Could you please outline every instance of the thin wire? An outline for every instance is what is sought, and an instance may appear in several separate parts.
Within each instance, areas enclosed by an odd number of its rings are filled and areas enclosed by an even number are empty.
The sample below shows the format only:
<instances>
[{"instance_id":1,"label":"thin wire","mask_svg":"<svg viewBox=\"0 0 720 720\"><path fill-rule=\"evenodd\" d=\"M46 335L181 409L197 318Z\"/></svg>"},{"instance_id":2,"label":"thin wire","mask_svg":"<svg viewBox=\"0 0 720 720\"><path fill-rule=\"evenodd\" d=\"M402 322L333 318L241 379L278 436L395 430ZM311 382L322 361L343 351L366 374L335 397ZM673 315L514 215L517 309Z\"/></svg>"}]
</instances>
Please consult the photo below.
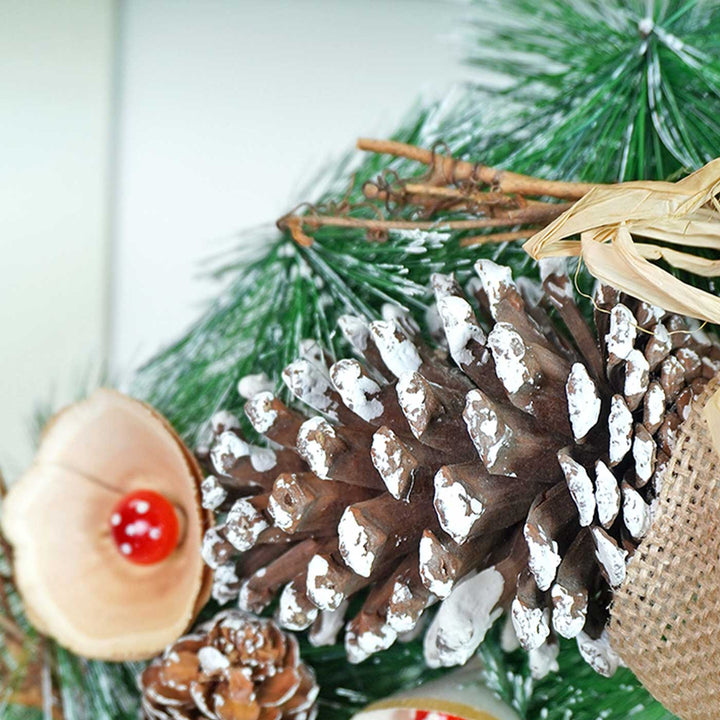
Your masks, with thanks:
<instances>
[{"instance_id":1,"label":"thin wire","mask_svg":"<svg viewBox=\"0 0 720 720\"><path fill-rule=\"evenodd\" d=\"M573 279L576 292L582 297L590 301L595 311L610 315L611 311L600 306L592 296L582 291L578 280L581 267L583 263L582 257L579 257ZM703 321L701 325L695 329L668 331L669 336L680 334L691 334L695 332L703 330L709 321ZM648 329L638 324L634 317L634 324L637 330L653 337L657 337L656 332Z\"/></svg>"}]
</instances>

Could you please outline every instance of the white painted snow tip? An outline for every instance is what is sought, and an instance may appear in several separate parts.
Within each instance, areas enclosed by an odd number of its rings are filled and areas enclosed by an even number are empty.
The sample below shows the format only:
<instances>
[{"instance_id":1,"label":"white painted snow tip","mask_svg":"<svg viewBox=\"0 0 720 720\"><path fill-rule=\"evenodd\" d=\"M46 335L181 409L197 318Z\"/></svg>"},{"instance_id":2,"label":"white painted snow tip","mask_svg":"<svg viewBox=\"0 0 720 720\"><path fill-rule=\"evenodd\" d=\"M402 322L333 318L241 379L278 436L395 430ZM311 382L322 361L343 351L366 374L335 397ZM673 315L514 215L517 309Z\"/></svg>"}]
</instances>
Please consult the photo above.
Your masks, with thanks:
<instances>
[{"instance_id":1,"label":"white painted snow tip","mask_svg":"<svg viewBox=\"0 0 720 720\"><path fill-rule=\"evenodd\" d=\"M578 511L578 517L581 527L588 527L592 522L595 514L596 504L593 484L585 468L564 451L560 451L557 456L569 489Z\"/></svg>"},{"instance_id":2,"label":"white painted snow tip","mask_svg":"<svg viewBox=\"0 0 720 720\"><path fill-rule=\"evenodd\" d=\"M548 608L527 608L516 596L513 600L511 607L511 615L514 628L521 646L527 651L539 648L550 635L550 612Z\"/></svg>"},{"instance_id":3,"label":"white painted snow tip","mask_svg":"<svg viewBox=\"0 0 720 720\"><path fill-rule=\"evenodd\" d=\"M619 512L621 504L621 498L620 491L616 477L603 461L597 461L595 466L596 478L595 482L596 486L595 494L599 520L603 527L609 527L615 520Z\"/></svg>"},{"instance_id":4,"label":"white painted snow tip","mask_svg":"<svg viewBox=\"0 0 720 720\"><path fill-rule=\"evenodd\" d=\"M620 664L620 659L610 645L607 629L604 629L601 635L598 639L594 639L589 636L585 632L581 632L577 637L577 644L579 652L585 661L599 674L605 677L613 677Z\"/></svg>"},{"instance_id":5,"label":"white painted snow tip","mask_svg":"<svg viewBox=\"0 0 720 720\"><path fill-rule=\"evenodd\" d=\"M224 410L220 410L213 414L210 422L213 433L217 435L225 431L232 430L236 430L240 429L240 423L238 418L231 412Z\"/></svg>"},{"instance_id":6,"label":"white painted snow tip","mask_svg":"<svg viewBox=\"0 0 720 720\"><path fill-rule=\"evenodd\" d=\"M330 459L327 452L321 443L315 439L315 435L319 434L329 438L336 438L337 434L332 425L322 417L316 416L305 421L300 427L297 438L297 449L302 458L306 461L313 473L322 479L330 480Z\"/></svg>"},{"instance_id":7,"label":"white painted snow tip","mask_svg":"<svg viewBox=\"0 0 720 720\"><path fill-rule=\"evenodd\" d=\"M246 457L250 454L250 446L232 431L226 431L219 435L210 451L210 456L212 464L216 471L223 475L229 475L235 465L241 458Z\"/></svg>"},{"instance_id":8,"label":"white painted snow tip","mask_svg":"<svg viewBox=\"0 0 720 720\"><path fill-rule=\"evenodd\" d=\"M306 359L298 359L287 366L282 373L282 380L295 397L317 411L333 415L334 405L331 397L332 389L329 378L319 370L317 366Z\"/></svg>"},{"instance_id":9,"label":"white painted snow tip","mask_svg":"<svg viewBox=\"0 0 720 720\"><path fill-rule=\"evenodd\" d=\"M390 303L384 303L381 308L381 316L384 321L394 322L402 328L412 334L420 333L420 327L407 309L396 304Z\"/></svg>"},{"instance_id":10,"label":"white painted snow tip","mask_svg":"<svg viewBox=\"0 0 720 720\"><path fill-rule=\"evenodd\" d=\"M498 606L504 590L504 578L493 566L476 575L468 575L456 585L451 593L442 603L427 631L424 640L424 653L427 664L431 667L447 667L464 664L472 657L493 623L503 612Z\"/></svg>"},{"instance_id":11,"label":"white painted snow tip","mask_svg":"<svg viewBox=\"0 0 720 720\"><path fill-rule=\"evenodd\" d=\"M574 437L577 442L581 442L598 422L601 410L601 400L595 383L590 376L585 365L581 363L574 363L566 383L566 392L569 416Z\"/></svg>"},{"instance_id":12,"label":"white painted snow tip","mask_svg":"<svg viewBox=\"0 0 720 720\"><path fill-rule=\"evenodd\" d=\"M650 527L651 519L651 510L650 505L646 504L641 495L633 488L628 484L624 482L623 489L623 520L627 529L635 540L641 540L647 533Z\"/></svg>"},{"instance_id":13,"label":"white painted snow tip","mask_svg":"<svg viewBox=\"0 0 720 720\"><path fill-rule=\"evenodd\" d=\"M262 513L254 507L248 499L243 498L235 502L228 513L225 528L225 535L228 541L240 552L244 552L252 548L263 531L268 528L269 524Z\"/></svg>"},{"instance_id":14,"label":"white painted snow tip","mask_svg":"<svg viewBox=\"0 0 720 720\"><path fill-rule=\"evenodd\" d=\"M202 507L209 510L217 510L228 497L228 492L214 475L208 475L201 483Z\"/></svg>"},{"instance_id":15,"label":"white painted snow tip","mask_svg":"<svg viewBox=\"0 0 720 720\"><path fill-rule=\"evenodd\" d=\"M337 640L337 636L344 623L344 618L348 605L348 601L342 601L337 608L330 610L321 610L317 619L308 634L308 640L313 647L318 647L334 645Z\"/></svg>"},{"instance_id":16,"label":"white painted snow tip","mask_svg":"<svg viewBox=\"0 0 720 720\"><path fill-rule=\"evenodd\" d=\"M338 320L338 326L348 343L357 351L361 353L367 348L370 337L370 332L368 324L365 320L356 316L346 314L341 316Z\"/></svg>"},{"instance_id":17,"label":"white painted snow tip","mask_svg":"<svg viewBox=\"0 0 720 720\"><path fill-rule=\"evenodd\" d=\"M561 282L554 286L561 296L570 299L574 299L574 294L573 287L567 272L567 262L565 258L559 257L549 257L538 260L538 265L540 272L541 281L545 282L549 277L553 276Z\"/></svg>"},{"instance_id":18,"label":"white painted snow tip","mask_svg":"<svg viewBox=\"0 0 720 720\"><path fill-rule=\"evenodd\" d=\"M618 588L624 581L626 574L626 560L628 555L627 551L619 547L601 528L593 527L591 530L596 549L596 557L604 569L607 575L609 584L613 588Z\"/></svg>"},{"instance_id":19,"label":"white painted snow tip","mask_svg":"<svg viewBox=\"0 0 720 720\"><path fill-rule=\"evenodd\" d=\"M339 550L347 566L362 577L370 577L376 558L374 554L369 548L370 539L366 529L358 523L352 507L348 507L343 513L338 525Z\"/></svg>"},{"instance_id":20,"label":"white painted snow tip","mask_svg":"<svg viewBox=\"0 0 720 720\"><path fill-rule=\"evenodd\" d=\"M248 402L246 406L246 414L256 432L263 434L272 428L278 416L277 411L273 409L272 405L275 397L271 391L262 391L254 395Z\"/></svg>"},{"instance_id":21,"label":"white painted snow tip","mask_svg":"<svg viewBox=\"0 0 720 720\"><path fill-rule=\"evenodd\" d=\"M397 377L409 372L416 372L421 366L422 362L418 350L409 338L398 326L394 321L376 321L370 324L370 331L383 361L390 371Z\"/></svg>"},{"instance_id":22,"label":"white painted snow tip","mask_svg":"<svg viewBox=\"0 0 720 720\"><path fill-rule=\"evenodd\" d=\"M486 341L486 336L479 324L472 308L468 302L462 298L453 295L449 295L438 300L437 307L441 317L450 353L454 361L460 366L473 364L474 356L471 348L476 344L484 348Z\"/></svg>"},{"instance_id":23,"label":"white painted snow tip","mask_svg":"<svg viewBox=\"0 0 720 720\"><path fill-rule=\"evenodd\" d=\"M507 392L513 395L525 386L534 384L534 381L528 369L525 359L526 350L525 345L519 333L509 323L497 322L488 336L488 341L495 363L496 372Z\"/></svg>"},{"instance_id":24,"label":"white painted snow tip","mask_svg":"<svg viewBox=\"0 0 720 720\"><path fill-rule=\"evenodd\" d=\"M314 555L308 564L307 577L307 590L308 596L315 605L321 610L334 610L338 609L345 598L343 594L328 583L329 565L327 560L322 555Z\"/></svg>"},{"instance_id":25,"label":"white painted snow tip","mask_svg":"<svg viewBox=\"0 0 720 720\"><path fill-rule=\"evenodd\" d=\"M611 402L611 406L608 420L609 438L609 457L611 465L615 465L622 461L631 448L633 428L633 417L623 397L619 395L613 395Z\"/></svg>"},{"instance_id":26,"label":"white painted snow tip","mask_svg":"<svg viewBox=\"0 0 720 720\"><path fill-rule=\"evenodd\" d=\"M625 360L633 349L637 333L637 325L635 317L628 307L620 303L613 307L610 313L610 323L609 330L605 338L606 342L607 351L610 356L620 360Z\"/></svg>"},{"instance_id":27,"label":"white painted snow tip","mask_svg":"<svg viewBox=\"0 0 720 720\"><path fill-rule=\"evenodd\" d=\"M487 259L480 259L475 264L475 270L481 281L483 288L488 299L490 311L493 319L497 319L496 315L497 305L505 296L510 289L516 289L510 268Z\"/></svg>"},{"instance_id":28,"label":"white painted snow tip","mask_svg":"<svg viewBox=\"0 0 720 720\"><path fill-rule=\"evenodd\" d=\"M434 291L436 300L453 295L456 287L456 281L453 273L446 274L438 273L433 273L430 278L432 287Z\"/></svg>"},{"instance_id":29,"label":"white painted snow tip","mask_svg":"<svg viewBox=\"0 0 720 720\"><path fill-rule=\"evenodd\" d=\"M461 484L453 480L446 467L442 467L436 474L434 478L434 506L441 526L458 544L466 541L475 523L481 518L485 511L484 505L479 498L471 496ZM436 594L435 590L431 590Z\"/></svg>"},{"instance_id":30,"label":"white painted snow tip","mask_svg":"<svg viewBox=\"0 0 720 720\"><path fill-rule=\"evenodd\" d=\"M534 525L526 523L523 530L524 536L528 546L529 554L528 566L532 573L539 589L544 592L550 588L554 580L561 561L557 542L548 536L545 530Z\"/></svg>"},{"instance_id":31,"label":"white painted snow tip","mask_svg":"<svg viewBox=\"0 0 720 720\"><path fill-rule=\"evenodd\" d=\"M367 422L371 422L383 414L384 408L378 397L381 391L380 386L371 378L363 372L363 368L358 361L351 359L342 359L331 366L330 373L333 384L340 395L345 405L354 413Z\"/></svg>"}]
</instances>

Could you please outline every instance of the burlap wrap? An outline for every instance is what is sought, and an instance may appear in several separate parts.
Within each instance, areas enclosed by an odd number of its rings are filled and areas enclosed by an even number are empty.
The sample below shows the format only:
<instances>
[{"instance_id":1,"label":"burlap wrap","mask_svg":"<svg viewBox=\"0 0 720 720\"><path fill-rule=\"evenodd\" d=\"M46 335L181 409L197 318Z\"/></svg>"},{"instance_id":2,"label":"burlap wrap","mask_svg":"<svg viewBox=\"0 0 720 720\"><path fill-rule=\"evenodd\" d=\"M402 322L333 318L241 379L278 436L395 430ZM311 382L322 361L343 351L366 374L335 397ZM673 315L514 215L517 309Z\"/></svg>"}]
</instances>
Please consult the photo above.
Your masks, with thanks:
<instances>
[{"instance_id":1,"label":"burlap wrap","mask_svg":"<svg viewBox=\"0 0 720 720\"><path fill-rule=\"evenodd\" d=\"M702 409L720 385L720 379L716 378L692 407L689 415L679 430L676 448L667 468L652 527L628 565L626 580L616 594L611 613L610 637L613 647L651 693L668 709L684 720L718 720L720 716L720 537L720 457L714 447Z\"/></svg>"}]
</instances>

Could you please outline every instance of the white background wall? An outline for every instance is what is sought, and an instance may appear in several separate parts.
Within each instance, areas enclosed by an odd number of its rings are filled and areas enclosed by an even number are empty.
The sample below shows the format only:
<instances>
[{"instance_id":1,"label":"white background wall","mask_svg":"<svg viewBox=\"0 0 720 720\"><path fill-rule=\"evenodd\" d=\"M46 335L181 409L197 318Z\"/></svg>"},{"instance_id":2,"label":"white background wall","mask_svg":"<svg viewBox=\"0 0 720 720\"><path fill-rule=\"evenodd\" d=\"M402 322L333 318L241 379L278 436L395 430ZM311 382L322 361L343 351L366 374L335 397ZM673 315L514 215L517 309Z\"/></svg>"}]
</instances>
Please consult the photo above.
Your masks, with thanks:
<instances>
[{"instance_id":1,"label":"white background wall","mask_svg":"<svg viewBox=\"0 0 720 720\"><path fill-rule=\"evenodd\" d=\"M12 477L31 456L27 422L38 401L67 399L89 371L109 356L115 376L123 376L181 332L197 314L212 288L198 281L198 265L221 241L241 229L274 220L298 201L298 193L319 167L348 150L357 136L388 133L422 93L434 96L469 72L460 65L457 43L448 42L464 12L461 4L431 0L0 0L0 245L3 272L0 281L0 467Z\"/></svg>"},{"instance_id":2,"label":"white background wall","mask_svg":"<svg viewBox=\"0 0 720 720\"><path fill-rule=\"evenodd\" d=\"M35 404L55 398L62 402L82 383L83 376L101 364L105 353L108 313L107 296L108 154L111 126L111 86L114 33L114 9L111 0L0 0L0 468L11 477L26 463L30 453L29 420Z\"/></svg>"},{"instance_id":3,"label":"white background wall","mask_svg":"<svg viewBox=\"0 0 720 720\"><path fill-rule=\"evenodd\" d=\"M114 367L122 374L179 334L196 314L210 290L197 279L199 262L236 230L275 220L297 203L300 190L320 167L352 146L357 136L388 133L424 91L434 96L468 72L459 62L457 45L447 41L465 11L460 4L429 0L128 0L122 4L121 97L117 215L117 249L113 268L117 274L112 342Z\"/></svg>"}]
</instances>

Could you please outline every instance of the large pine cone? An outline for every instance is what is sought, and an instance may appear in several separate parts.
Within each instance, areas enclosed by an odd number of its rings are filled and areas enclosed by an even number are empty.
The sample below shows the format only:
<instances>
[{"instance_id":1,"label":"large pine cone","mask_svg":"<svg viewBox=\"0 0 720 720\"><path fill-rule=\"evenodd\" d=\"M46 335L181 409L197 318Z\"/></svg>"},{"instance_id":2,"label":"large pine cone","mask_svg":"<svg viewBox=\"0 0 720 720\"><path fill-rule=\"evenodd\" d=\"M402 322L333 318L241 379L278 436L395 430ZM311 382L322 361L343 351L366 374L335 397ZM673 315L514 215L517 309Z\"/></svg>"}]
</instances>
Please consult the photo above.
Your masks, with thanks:
<instances>
[{"instance_id":1,"label":"large pine cone","mask_svg":"<svg viewBox=\"0 0 720 720\"><path fill-rule=\"evenodd\" d=\"M315 702L318 692L313 672L300 659L297 641L294 637L283 632L270 620L254 618L238 611L228 611L221 613L194 633L181 638L148 666L141 676L143 717L155 720L308 720L316 716Z\"/></svg>"},{"instance_id":2,"label":"large pine cone","mask_svg":"<svg viewBox=\"0 0 720 720\"><path fill-rule=\"evenodd\" d=\"M240 387L251 396L245 412L255 428L281 449L252 447L239 437L237 420L224 412L214 418L215 439L208 456L215 472L203 483L204 503L222 514L223 521L205 536L204 557L215 570L215 598L224 603L239 594L241 608L260 612L280 592L278 619L286 629L308 628L317 642L333 638L351 595L369 588L362 610L345 626L348 657L357 663L414 628L427 606L443 601L425 636L426 659L432 665L465 663L497 616L510 610L514 628L538 675L553 667L557 648L554 634L577 639L581 653L596 670L609 676L619 664L604 632L613 590L623 581L626 562L647 530L663 468L673 449L676 431L691 402L720 367L718 347L685 320L601 287L596 295L595 331L591 330L574 301L571 283L557 263L545 265L543 287L525 281L518 289L508 269L482 259L466 296L451 276L434 276L437 315L454 368L443 351L427 347L409 316L390 307L384 320L368 324L354 317L343 317L341 329L363 362L347 358L332 364L315 343L284 371L283 380L296 397L320 414L307 420L267 390L253 394L248 379Z\"/></svg>"}]
</instances>

